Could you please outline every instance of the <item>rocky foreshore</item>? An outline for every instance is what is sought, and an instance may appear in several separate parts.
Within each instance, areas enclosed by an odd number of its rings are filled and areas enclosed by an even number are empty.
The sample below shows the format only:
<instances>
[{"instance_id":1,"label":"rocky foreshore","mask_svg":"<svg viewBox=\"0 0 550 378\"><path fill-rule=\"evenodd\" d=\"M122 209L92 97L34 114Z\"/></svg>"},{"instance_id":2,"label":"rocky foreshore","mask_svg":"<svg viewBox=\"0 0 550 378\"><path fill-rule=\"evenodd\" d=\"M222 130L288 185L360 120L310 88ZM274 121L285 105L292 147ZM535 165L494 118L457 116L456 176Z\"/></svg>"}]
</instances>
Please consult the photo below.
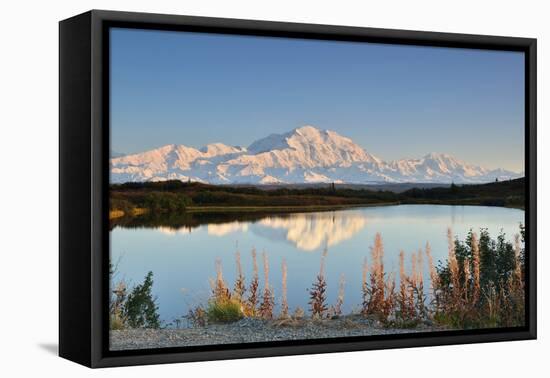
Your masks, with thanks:
<instances>
[{"instance_id":1,"label":"rocky foreshore","mask_svg":"<svg viewBox=\"0 0 550 378\"><path fill-rule=\"evenodd\" d=\"M219 324L213 324L203 327L198 327L175 329L139 329L115 330L110 332L110 350L124 350L207 345L228 344L290 340L316 339L342 337L385 335L419 332L428 332L441 330L428 323L420 325L414 328L389 328L376 321L357 316L348 316L337 319L325 320L265 320L249 318L245 318L233 323Z\"/></svg>"}]
</instances>

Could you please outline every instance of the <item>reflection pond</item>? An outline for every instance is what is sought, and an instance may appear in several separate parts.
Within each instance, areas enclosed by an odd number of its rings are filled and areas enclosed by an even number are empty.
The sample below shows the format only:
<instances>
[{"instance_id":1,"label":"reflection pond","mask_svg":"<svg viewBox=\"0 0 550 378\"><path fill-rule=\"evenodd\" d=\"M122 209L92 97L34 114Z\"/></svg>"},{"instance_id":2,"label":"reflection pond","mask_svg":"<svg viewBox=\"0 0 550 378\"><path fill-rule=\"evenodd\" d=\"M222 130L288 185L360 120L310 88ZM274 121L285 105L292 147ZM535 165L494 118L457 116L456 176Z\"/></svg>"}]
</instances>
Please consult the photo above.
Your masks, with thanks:
<instances>
[{"instance_id":1,"label":"reflection pond","mask_svg":"<svg viewBox=\"0 0 550 378\"><path fill-rule=\"evenodd\" d=\"M210 292L209 279L216 277L215 262L218 257L222 263L224 278L231 288L236 277L235 252L240 251L244 275L248 284L253 272L251 250L256 249L261 270L261 252L267 252L270 266L269 279L274 291L276 304L280 304L281 286L281 264L284 257L288 267L288 301L291 312L298 306L308 309L308 291L318 273L322 251L326 248L328 252L326 259L327 296L329 305L334 303L338 293L338 282L342 274L345 280L345 296L343 310L346 314L361 304L362 263L365 257L370 257L369 249L377 232L382 235L384 246L384 264L387 272L398 272L399 253L402 249L408 256L430 242L435 262L447 258L447 228L451 227L454 235L463 240L471 228L478 233L480 228L486 228L494 239L502 229L510 242L519 231L519 224L524 222L524 210L478 206L416 205L398 205L319 212L283 214L207 214L200 216L185 215L167 218L137 218L116 224L110 232L111 260L117 267L117 279L123 279L130 285L140 283L149 270L154 273L153 293L157 298L161 320L170 323L186 314L190 308L207 302ZM428 280L428 269L424 266L424 276Z\"/></svg>"}]
</instances>

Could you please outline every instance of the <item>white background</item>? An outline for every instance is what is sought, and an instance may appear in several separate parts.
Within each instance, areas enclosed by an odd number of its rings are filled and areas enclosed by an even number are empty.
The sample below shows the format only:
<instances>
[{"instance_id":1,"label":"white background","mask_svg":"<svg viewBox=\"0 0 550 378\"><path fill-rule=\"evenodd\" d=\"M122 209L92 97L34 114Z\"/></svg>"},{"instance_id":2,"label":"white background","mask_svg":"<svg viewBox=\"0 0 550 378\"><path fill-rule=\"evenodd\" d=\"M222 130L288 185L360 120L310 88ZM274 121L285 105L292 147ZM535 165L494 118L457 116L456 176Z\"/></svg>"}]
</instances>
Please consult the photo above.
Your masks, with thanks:
<instances>
[{"instance_id":1,"label":"white background","mask_svg":"<svg viewBox=\"0 0 550 378\"><path fill-rule=\"evenodd\" d=\"M546 126L548 111L550 29L546 1L473 1L469 0L447 1L436 0L366 1L233 0L125 1L74 1L7 1L3 3L0 39L0 92L2 96L0 112L1 232L0 349L0 375L4 377L31 376L59 376L178 377L237 376L241 377L330 376L400 376L447 377L484 376L497 377L542 376L550 373L550 336L545 318L549 313L547 298L550 273L546 254L550 239L543 237L549 226L545 214L548 210L549 175L545 172L550 153L543 148L550 140ZM539 281L539 341L533 341L332 354L94 370L87 369L57 357L58 174L58 21L94 8L104 9L361 26L451 32L538 37L539 220Z\"/></svg>"}]
</instances>

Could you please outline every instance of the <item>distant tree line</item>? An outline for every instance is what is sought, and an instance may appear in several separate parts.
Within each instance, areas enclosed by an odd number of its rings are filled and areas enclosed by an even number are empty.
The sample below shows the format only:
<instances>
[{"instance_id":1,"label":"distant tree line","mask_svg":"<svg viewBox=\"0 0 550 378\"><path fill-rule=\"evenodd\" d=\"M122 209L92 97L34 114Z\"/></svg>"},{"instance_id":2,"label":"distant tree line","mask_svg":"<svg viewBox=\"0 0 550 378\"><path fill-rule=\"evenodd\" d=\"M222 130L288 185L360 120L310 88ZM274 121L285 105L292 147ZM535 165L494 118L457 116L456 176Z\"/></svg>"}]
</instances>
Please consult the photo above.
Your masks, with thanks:
<instances>
[{"instance_id":1,"label":"distant tree line","mask_svg":"<svg viewBox=\"0 0 550 378\"><path fill-rule=\"evenodd\" d=\"M214 206L289 206L333 206L383 204L399 203L404 204L420 204L424 203L443 204L524 207L525 195L525 183L524 178L478 185L452 185L448 187L420 188L413 188L400 193L384 190L377 190L339 186L333 183L323 187L317 187L264 189L252 186L223 186L210 185L193 182L172 181L114 184L110 188L110 209L122 211L126 214L131 214L137 209L146 209L156 213L169 212L182 212L191 206L199 207Z\"/></svg>"}]
</instances>

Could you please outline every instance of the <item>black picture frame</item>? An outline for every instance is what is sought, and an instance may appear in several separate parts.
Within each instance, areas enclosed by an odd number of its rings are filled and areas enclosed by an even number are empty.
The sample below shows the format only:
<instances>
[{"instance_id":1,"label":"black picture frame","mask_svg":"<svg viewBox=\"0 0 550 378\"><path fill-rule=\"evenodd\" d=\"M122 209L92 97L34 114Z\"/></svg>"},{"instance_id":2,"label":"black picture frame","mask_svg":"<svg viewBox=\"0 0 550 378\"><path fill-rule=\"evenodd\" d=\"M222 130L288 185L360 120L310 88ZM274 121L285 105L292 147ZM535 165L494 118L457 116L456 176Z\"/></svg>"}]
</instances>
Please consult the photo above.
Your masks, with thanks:
<instances>
[{"instance_id":1,"label":"black picture frame","mask_svg":"<svg viewBox=\"0 0 550 378\"><path fill-rule=\"evenodd\" d=\"M335 26L122 12L94 10L62 21L59 25L59 173L59 216L59 356L90 367L102 367L257 357L458 344L535 339L537 326L536 305L536 39ZM525 52L525 110L526 242L526 326L521 328L451 331L397 335L244 344L115 352L108 350L108 265L109 242L108 236L109 128L109 50L108 29L114 26L147 29L193 31L213 33L332 40L374 42L380 43L516 51Z\"/></svg>"}]
</instances>

